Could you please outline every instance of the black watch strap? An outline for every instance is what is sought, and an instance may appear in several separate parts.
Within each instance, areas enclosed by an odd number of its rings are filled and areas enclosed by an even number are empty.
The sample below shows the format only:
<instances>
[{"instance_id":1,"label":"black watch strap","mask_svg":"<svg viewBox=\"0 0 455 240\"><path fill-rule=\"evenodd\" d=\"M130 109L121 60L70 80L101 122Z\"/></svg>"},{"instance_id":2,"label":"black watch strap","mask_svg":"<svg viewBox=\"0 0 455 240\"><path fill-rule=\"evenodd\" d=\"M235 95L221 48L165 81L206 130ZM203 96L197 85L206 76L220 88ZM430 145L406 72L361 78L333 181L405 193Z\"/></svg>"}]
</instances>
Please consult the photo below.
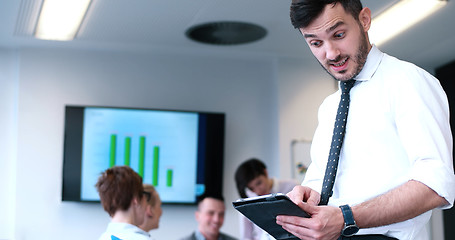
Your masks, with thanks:
<instances>
[{"instance_id":1,"label":"black watch strap","mask_svg":"<svg viewBox=\"0 0 455 240\"><path fill-rule=\"evenodd\" d=\"M346 225L351 225L355 224L355 221L353 216L352 211L349 205L342 205L341 207L340 205L345 222Z\"/></svg>"},{"instance_id":2,"label":"black watch strap","mask_svg":"<svg viewBox=\"0 0 455 240\"><path fill-rule=\"evenodd\" d=\"M359 230L358 226L357 226L355 221L353 215L352 211L349 205L344 205L340 206L344 219L345 225L341 233L344 237L345 236L349 237L355 235Z\"/></svg>"}]
</instances>

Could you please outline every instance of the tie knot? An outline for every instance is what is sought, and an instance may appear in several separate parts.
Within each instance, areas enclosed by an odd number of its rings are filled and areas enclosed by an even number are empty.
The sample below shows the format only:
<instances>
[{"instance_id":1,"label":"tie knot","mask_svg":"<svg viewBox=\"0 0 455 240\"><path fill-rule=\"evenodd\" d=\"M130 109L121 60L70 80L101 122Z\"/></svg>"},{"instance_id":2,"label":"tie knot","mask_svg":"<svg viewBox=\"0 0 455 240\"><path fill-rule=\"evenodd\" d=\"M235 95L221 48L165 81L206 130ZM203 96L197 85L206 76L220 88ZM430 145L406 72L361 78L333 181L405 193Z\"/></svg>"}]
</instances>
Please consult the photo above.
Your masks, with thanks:
<instances>
[{"instance_id":1,"label":"tie knot","mask_svg":"<svg viewBox=\"0 0 455 240\"><path fill-rule=\"evenodd\" d=\"M343 93L348 93L354 85L355 84L355 80L351 80L353 79L346 81L341 81L340 86Z\"/></svg>"}]
</instances>

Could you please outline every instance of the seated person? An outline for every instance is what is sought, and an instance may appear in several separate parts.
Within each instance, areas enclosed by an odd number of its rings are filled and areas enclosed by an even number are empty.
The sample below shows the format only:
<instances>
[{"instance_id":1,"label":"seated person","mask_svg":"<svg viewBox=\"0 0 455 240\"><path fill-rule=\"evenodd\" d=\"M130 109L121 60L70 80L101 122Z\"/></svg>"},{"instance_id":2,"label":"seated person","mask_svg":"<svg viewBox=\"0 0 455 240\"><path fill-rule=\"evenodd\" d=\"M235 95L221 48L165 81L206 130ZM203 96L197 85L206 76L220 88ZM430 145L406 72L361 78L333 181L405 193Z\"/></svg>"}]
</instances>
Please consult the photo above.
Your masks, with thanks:
<instances>
[{"instance_id":1,"label":"seated person","mask_svg":"<svg viewBox=\"0 0 455 240\"><path fill-rule=\"evenodd\" d=\"M151 195L150 196L147 206L145 210L144 220L142 224L139 225L140 228L145 231L148 232L159 227L159 221L162 214L161 202L160 197L158 193L153 186L153 185L148 184L144 184L143 187L144 187L144 191L147 195Z\"/></svg>"},{"instance_id":2,"label":"seated person","mask_svg":"<svg viewBox=\"0 0 455 240\"><path fill-rule=\"evenodd\" d=\"M237 169L235 173L235 179L238 192L241 198L251 197L270 194L273 193L283 193L285 194L292 190L295 186L300 184L295 180L281 180L274 178L269 178L266 166L263 162L255 158L251 158L242 163ZM240 229L241 239L246 240L258 240L271 239L271 236L242 215L240 217Z\"/></svg>"},{"instance_id":3,"label":"seated person","mask_svg":"<svg viewBox=\"0 0 455 240\"><path fill-rule=\"evenodd\" d=\"M99 193L101 202L106 212L110 215L112 219L106 230L98 240L151 240L150 235L138 227L144 220L144 216L147 205L148 198L144 196L144 191L142 183L142 178L133 170L129 167L125 166L116 166L106 170L99 178L96 187Z\"/></svg>"},{"instance_id":4,"label":"seated person","mask_svg":"<svg viewBox=\"0 0 455 240\"><path fill-rule=\"evenodd\" d=\"M235 240L237 239L220 232L220 228L222 227L224 220L225 209L224 198L221 196L204 195L198 199L198 208L195 214L196 221L198 222L198 229L188 236L181 239L182 240Z\"/></svg>"}]
</instances>

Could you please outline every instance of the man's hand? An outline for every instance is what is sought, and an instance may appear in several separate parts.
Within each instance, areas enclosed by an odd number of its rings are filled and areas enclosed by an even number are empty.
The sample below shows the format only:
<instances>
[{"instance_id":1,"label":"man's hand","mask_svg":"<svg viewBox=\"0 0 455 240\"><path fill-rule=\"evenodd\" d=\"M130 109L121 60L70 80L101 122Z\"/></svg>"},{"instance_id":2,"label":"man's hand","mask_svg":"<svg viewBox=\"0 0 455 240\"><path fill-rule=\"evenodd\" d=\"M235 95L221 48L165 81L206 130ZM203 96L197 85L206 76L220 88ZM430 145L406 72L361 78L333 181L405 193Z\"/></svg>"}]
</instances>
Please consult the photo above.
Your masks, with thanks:
<instances>
[{"instance_id":1,"label":"man's hand","mask_svg":"<svg viewBox=\"0 0 455 240\"><path fill-rule=\"evenodd\" d=\"M298 185L296 186L295 186L291 192L287 193L287 196L297 205L299 205L299 203L305 202L311 205L316 206L319 204L320 198L320 194L314 190L308 187Z\"/></svg>"},{"instance_id":2,"label":"man's hand","mask_svg":"<svg viewBox=\"0 0 455 240\"><path fill-rule=\"evenodd\" d=\"M281 225L286 230L301 239L335 240L339 237L344 224L344 220L340 209L335 207L325 206L317 206L320 197L319 193L307 187L300 186L296 186L292 191L287 194L289 198L312 217L308 218L304 218L293 216L285 216L283 215L277 216L277 224Z\"/></svg>"},{"instance_id":3,"label":"man's hand","mask_svg":"<svg viewBox=\"0 0 455 240\"><path fill-rule=\"evenodd\" d=\"M413 180L411 180L398 187L377 197L357 205L351 206L356 223L361 228L369 228L387 225L408 220L434 208L449 204L445 199L423 183ZM289 232L301 239L313 239L334 240L339 236L344 225L344 220L340 208L329 206L317 206L319 199L319 193L307 187L297 186L292 191L287 194L293 202L310 215L310 218L304 218L293 216L287 216L281 215L276 217L276 222Z\"/></svg>"}]
</instances>

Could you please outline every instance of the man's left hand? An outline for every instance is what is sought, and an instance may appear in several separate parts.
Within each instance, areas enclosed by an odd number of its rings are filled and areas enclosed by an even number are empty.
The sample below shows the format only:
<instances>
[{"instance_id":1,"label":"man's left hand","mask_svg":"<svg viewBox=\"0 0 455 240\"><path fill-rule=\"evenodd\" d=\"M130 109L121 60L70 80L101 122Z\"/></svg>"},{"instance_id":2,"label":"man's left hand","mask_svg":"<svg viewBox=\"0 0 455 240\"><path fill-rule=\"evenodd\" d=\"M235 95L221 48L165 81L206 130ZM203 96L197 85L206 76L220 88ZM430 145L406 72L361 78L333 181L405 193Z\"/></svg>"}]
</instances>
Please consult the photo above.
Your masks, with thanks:
<instances>
[{"instance_id":1,"label":"man's left hand","mask_svg":"<svg viewBox=\"0 0 455 240\"><path fill-rule=\"evenodd\" d=\"M279 215L276 219L277 224L281 225L286 230L301 239L307 240L311 239L324 240L334 240L338 238L344 225L344 219L341 212L341 209L330 206L316 206L301 202L297 205L312 217L307 218L292 216Z\"/></svg>"}]
</instances>

